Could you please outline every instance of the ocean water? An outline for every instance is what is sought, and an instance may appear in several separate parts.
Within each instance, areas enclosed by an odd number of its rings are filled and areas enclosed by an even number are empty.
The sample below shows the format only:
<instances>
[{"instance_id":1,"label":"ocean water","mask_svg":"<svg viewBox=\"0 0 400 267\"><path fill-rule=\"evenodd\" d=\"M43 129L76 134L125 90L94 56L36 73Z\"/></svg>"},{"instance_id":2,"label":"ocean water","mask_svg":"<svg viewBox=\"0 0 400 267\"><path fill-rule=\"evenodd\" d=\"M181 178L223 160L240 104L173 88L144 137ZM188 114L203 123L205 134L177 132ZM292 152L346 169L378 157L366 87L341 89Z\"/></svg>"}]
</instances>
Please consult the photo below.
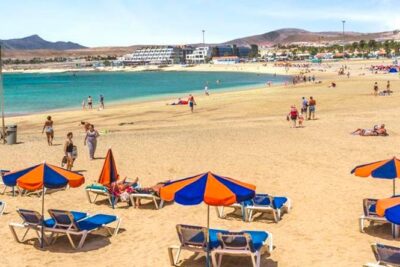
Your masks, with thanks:
<instances>
[{"instance_id":1,"label":"ocean water","mask_svg":"<svg viewBox=\"0 0 400 267\"><path fill-rule=\"evenodd\" d=\"M207 82L211 94L216 91L241 89L264 84L268 81L275 83L282 83L289 79L285 76L249 73L225 72L79 72L73 73L29 74L4 74L5 114L10 115L16 115L53 110L73 108L80 108L83 100L90 95L93 99L95 108L98 104L100 94L104 95L106 105L114 102L142 100L161 98L170 98L174 100L177 96L186 97L188 93L201 94Z\"/></svg>"}]
</instances>

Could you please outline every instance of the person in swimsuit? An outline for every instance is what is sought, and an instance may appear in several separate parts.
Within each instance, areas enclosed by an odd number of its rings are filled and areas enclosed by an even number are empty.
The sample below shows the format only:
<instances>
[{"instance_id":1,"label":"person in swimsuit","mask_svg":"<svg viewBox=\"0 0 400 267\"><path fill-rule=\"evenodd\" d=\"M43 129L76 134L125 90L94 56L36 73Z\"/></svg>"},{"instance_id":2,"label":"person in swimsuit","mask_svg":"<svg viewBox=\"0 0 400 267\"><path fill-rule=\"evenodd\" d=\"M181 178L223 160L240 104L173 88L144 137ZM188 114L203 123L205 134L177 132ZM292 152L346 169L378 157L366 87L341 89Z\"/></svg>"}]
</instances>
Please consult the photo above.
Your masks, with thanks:
<instances>
[{"instance_id":1,"label":"person in swimsuit","mask_svg":"<svg viewBox=\"0 0 400 267\"><path fill-rule=\"evenodd\" d=\"M194 111L194 105L196 105L196 103L193 96L190 94L188 99L188 103L190 107L192 114Z\"/></svg>"},{"instance_id":2,"label":"person in swimsuit","mask_svg":"<svg viewBox=\"0 0 400 267\"><path fill-rule=\"evenodd\" d=\"M70 131L67 135L67 139L64 146L64 152L67 159L67 165L66 169L69 170L71 170L73 166L74 159L73 154L74 147L72 139L73 137L73 133L71 132Z\"/></svg>"},{"instance_id":3,"label":"person in swimsuit","mask_svg":"<svg viewBox=\"0 0 400 267\"><path fill-rule=\"evenodd\" d=\"M311 96L308 103L309 107L309 115L308 120L311 120L312 117L313 121L315 119L315 115L316 103L315 99Z\"/></svg>"},{"instance_id":4,"label":"person in swimsuit","mask_svg":"<svg viewBox=\"0 0 400 267\"><path fill-rule=\"evenodd\" d=\"M89 96L87 100L88 109L92 109L93 107L93 101L91 96Z\"/></svg>"},{"instance_id":5,"label":"person in swimsuit","mask_svg":"<svg viewBox=\"0 0 400 267\"><path fill-rule=\"evenodd\" d=\"M84 127L84 131L87 132L89 129L90 123L88 122L81 121L80 124L81 125Z\"/></svg>"},{"instance_id":6,"label":"person in swimsuit","mask_svg":"<svg viewBox=\"0 0 400 267\"><path fill-rule=\"evenodd\" d=\"M100 104L100 109L104 109L105 108L104 103L104 96L102 95L100 95L100 102L99 100Z\"/></svg>"},{"instance_id":7,"label":"person in swimsuit","mask_svg":"<svg viewBox=\"0 0 400 267\"><path fill-rule=\"evenodd\" d=\"M378 83L376 82L375 81L373 89L374 91L374 95L377 96L378 96L379 86L378 88Z\"/></svg>"},{"instance_id":8,"label":"person in swimsuit","mask_svg":"<svg viewBox=\"0 0 400 267\"><path fill-rule=\"evenodd\" d=\"M94 129L94 125L91 124L89 127L88 131L87 131L84 143L84 145L88 144L87 145L89 149L89 154L90 160L93 160L97 145L97 139L99 136L99 135L98 131Z\"/></svg>"},{"instance_id":9,"label":"person in swimsuit","mask_svg":"<svg viewBox=\"0 0 400 267\"><path fill-rule=\"evenodd\" d=\"M52 146L52 144L54 136L53 122L51 116L48 116L46 121L45 122L42 131L42 135L45 131L47 137L47 141L49 146Z\"/></svg>"}]
</instances>

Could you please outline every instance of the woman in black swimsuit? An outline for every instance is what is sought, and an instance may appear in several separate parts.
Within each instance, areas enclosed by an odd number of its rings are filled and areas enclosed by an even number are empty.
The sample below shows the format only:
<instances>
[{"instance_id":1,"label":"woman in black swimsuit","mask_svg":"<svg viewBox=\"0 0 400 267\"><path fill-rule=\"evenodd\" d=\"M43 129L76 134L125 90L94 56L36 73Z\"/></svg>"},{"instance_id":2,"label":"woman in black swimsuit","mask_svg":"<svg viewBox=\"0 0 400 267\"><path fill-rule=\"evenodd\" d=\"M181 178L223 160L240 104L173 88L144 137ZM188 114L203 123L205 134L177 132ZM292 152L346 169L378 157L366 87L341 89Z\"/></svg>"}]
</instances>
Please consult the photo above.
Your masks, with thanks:
<instances>
[{"instance_id":1,"label":"woman in black swimsuit","mask_svg":"<svg viewBox=\"0 0 400 267\"><path fill-rule=\"evenodd\" d=\"M73 155L73 143L72 139L73 135L72 132L69 132L67 135L67 139L64 146L64 152L67 159L67 170L71 170L73 165L74 160Z\"/></svg>"}]
</instances>

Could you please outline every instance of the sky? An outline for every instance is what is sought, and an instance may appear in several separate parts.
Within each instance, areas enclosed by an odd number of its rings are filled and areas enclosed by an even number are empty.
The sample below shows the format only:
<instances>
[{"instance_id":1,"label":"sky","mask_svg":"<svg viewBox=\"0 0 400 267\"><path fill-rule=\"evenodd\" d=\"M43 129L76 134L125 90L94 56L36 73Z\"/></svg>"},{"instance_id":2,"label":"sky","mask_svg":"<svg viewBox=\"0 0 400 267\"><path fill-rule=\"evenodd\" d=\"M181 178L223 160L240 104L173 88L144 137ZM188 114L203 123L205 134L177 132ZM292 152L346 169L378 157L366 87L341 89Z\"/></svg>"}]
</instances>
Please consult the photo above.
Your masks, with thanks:
<instances>
[{"instance_id":1,"label":"sky","mask_svg":"<svg viewBox=\"0 0 400 267\"><path fill-rule=\"evenodd\" d=\"M291 0L272 1L268 0L0 0L0 39L19 38L36 34L49 41L73 41L88 47L107 46L126 46L138 44L182 44L202 42L202 30L205 30L205 42L210 43L219 43L242 37L263 33L282 28L299 28L311 31L342 31L342 20L346 20L345 31L372 32L400 29L399 0L311 0L307 1Z\"/></svg>"}]
</instances>

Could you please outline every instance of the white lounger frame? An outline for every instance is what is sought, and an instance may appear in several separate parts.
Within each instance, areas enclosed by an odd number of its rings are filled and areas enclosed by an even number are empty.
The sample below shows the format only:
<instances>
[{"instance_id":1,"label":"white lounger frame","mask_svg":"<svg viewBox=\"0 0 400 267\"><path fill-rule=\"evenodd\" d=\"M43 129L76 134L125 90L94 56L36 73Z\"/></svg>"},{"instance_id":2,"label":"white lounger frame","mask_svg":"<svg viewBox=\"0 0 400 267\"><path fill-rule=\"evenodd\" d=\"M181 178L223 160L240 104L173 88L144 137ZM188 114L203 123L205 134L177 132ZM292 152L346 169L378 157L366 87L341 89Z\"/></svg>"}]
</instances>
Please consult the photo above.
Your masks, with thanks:
<instances>
[{"instance_id":1,"label":"white lounger frame","mask_svg":"<svg viewBox=\"0 0 400 267\"><path fill-rule=\"evenodd\" d=\"M160 209L162 208L164 204L164 200L163 200L159 197L153 194L137 193L131 193L129 197L130 197L131 204L134 205L135 201L137 198L142 199L151 200L154 204L156 209Z\"/></svg>"},{"instance_id":2,"label":"white lounger frame","mask_svg":"<svg viewBox=\"0 0 400 267\"><path fill-rule=\"evenodd\" d=\"M51 232L52 244L54 244L59 236L65 234L68 238L71 245L74 249L78 249L82 248L86 239L88 235L89 234L102 228L105 228L111 237L113 237L117 235L120 227L121 221L121 220L117 215L115 223L117 224L114 230L115 231L111 231L108 225L109 224L105 225L104 224L99 227L89 231L88 230L84 230L80 231L70 226L66 229L56 227L64 227L68 225L61 225L56 223L54 227L52 228L44 228L45 232ZM72 236L81 236L81 237L77 246L73 240ZM95 216L97 214L94 214L89 216L82 219L83 220L87 219L87 218Z\"/></svg>"},{"instance_id":3,"label":"white lounger frame","mask_svg":"<svg viewBox=\"0 0 400 267\"><path fill-rule=\"evenodd\" d=\"M97 199L98 196L104 196L108 199L110 206L113 206L112 200L112 196L109 192L105 192L105 191L100 189L96 189L86 188L86 192L89 203L95 203ZM119 197L115 197L114 202L114 206L119 201ZM94 199L92 199L90 194L94 194L95 195Z\"/></svg>"},{"instance_id":4,"label":"white lounger frame","mask_svg":"<svg viewBox=\"0 0 400 267\"><path fill-rule=\"evenodd\" d=\"M2 201L0 201L0 216L2 216L5 210L6 204L6 202Z\"/></svg>"},{"instance_id":5,"label":"white lounger frame","mask_svg":"<svg viewBox=\"0 0 400 267\"><path fill-rule=\"evenodd\" d=\"M281 220L281 216L283 212L289 213L292 208L291 202L291 198L287 198L287 202L279 209L274 209L273 207L269 206L256 205L252 206L247 206L243 207L240 203L236 203L230 206L226 206L229 208L234 208L235 212L240 209L244 215L246 221L250 222L254 220L254 216L257 212L262 213L271 213L273 216L275 222L277 222ZM217 214L219 218L225 218L224 211L225 207L221 206L222 207L216 207L217 211ZM243 213L243 208L244 208L244 212Z\"/></svg>"},{"instance_id":6,"label":"white lounger frame","mask_svg":"<svg viewBox=\"0 0 400 267\"><path fill-rule=\"evenodd\" d=\"M220 267L222 262L223 255L240 256L246 256L251 258L253 267L260 267L261 261L261 256L265 250L266 249L263 248L268 247L268 252L272 254L273 248L273 237L271 233L267 232L268 236L268 237L263 244L263 247L259 248L261 249L254 252L249 251L251 250L243 250L227 249L217 248L211 251L212 265L212 266L216 267Z\"/></svg>"}]
</instances>

